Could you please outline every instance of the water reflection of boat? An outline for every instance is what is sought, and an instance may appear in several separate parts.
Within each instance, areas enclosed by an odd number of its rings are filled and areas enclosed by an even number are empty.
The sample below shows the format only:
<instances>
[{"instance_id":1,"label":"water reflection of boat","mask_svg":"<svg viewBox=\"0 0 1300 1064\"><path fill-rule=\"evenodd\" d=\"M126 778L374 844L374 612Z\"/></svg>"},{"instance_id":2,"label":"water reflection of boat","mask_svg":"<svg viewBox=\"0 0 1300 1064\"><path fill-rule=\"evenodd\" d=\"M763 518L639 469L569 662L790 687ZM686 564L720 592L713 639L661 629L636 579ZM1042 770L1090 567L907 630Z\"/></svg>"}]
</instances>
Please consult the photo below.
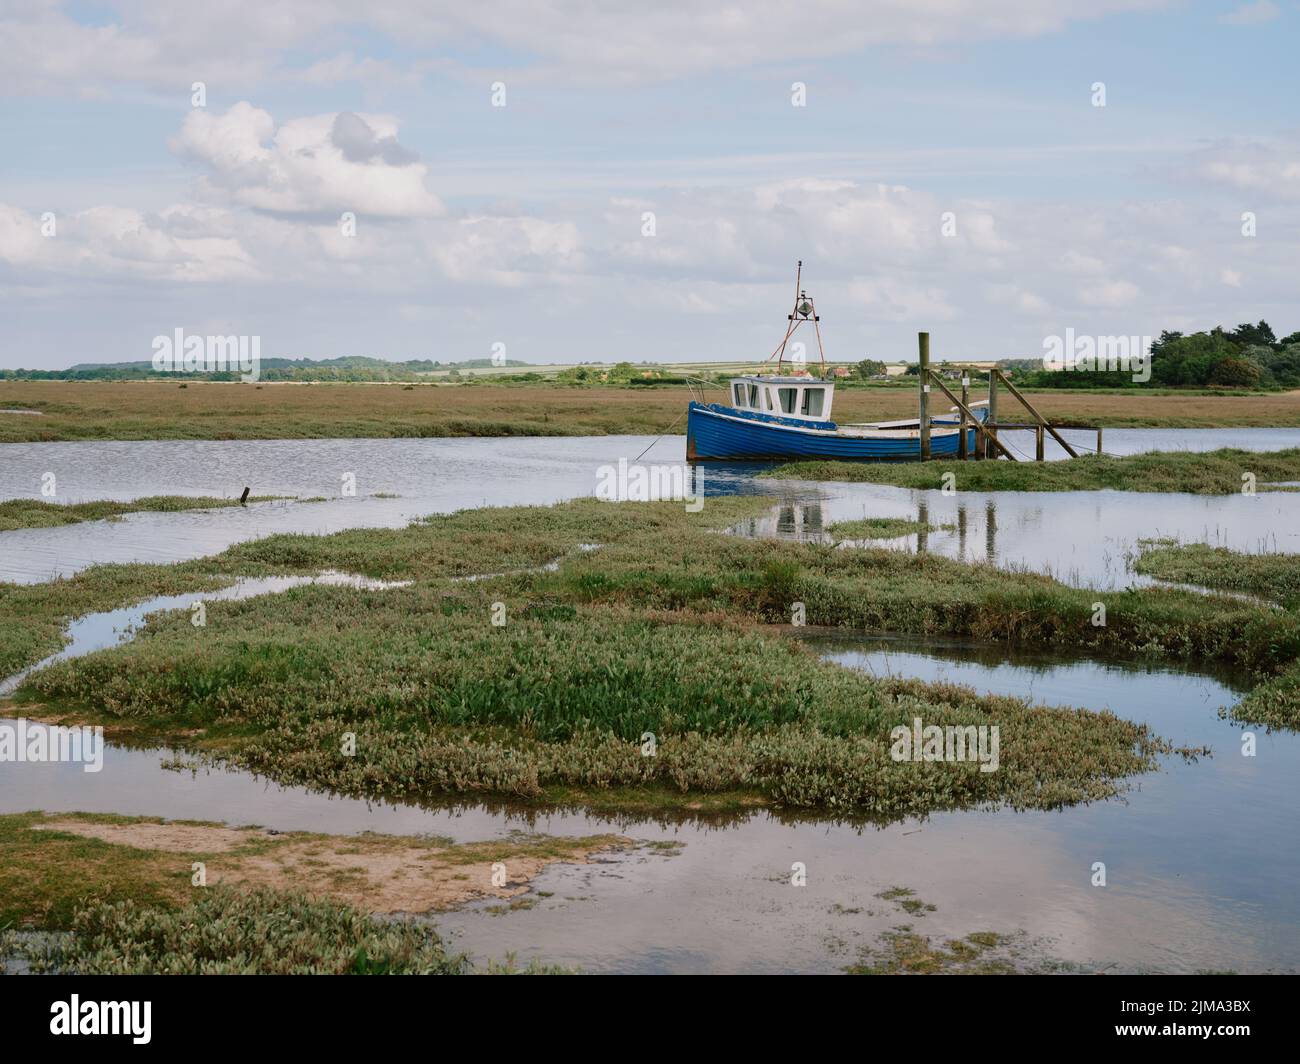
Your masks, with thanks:
<instances>
[{"instance_id":1,"label":"water reflection of boat","mask_svg":"<svg viewBox=\"0 0 1300 1064\"><path fill-rule=\"evenodd\" d=\"M818 501L780 502L769 514L745 519L732 530L750 538L775 538L820 541L827 541L828 537L823 519L822 503Z\"/></svg>"},{"instance_id":2,"label":"water reflection of boat","mask_svg":"<svg viewBox=\"0 0 1300 1064\"><path fill-rule=\"evenodd\" d=\"M830 530L836 521L825 514L823 500L783 500L765 514L745 519L732 527L732 533L751 538L774 538L834 544L854 544L871 547L899 544L914 546L917 553L924 554L930 551L932 538L937 538L942 553L955 535L955 558L975 561L981 556L990 564L996 564L998 558L996 501L991 498L985 501L982 515L971 511L964 502L959 502L951 519L947 518L943 507L933 524L931 504L923 497L916 501L915 529L890 536L850 540L834 535ZM982 528L984 538L983 547L971 542L972 524L976 533ZM889 513L875 516L895 516Z\"/></svg>"}]
</instances>

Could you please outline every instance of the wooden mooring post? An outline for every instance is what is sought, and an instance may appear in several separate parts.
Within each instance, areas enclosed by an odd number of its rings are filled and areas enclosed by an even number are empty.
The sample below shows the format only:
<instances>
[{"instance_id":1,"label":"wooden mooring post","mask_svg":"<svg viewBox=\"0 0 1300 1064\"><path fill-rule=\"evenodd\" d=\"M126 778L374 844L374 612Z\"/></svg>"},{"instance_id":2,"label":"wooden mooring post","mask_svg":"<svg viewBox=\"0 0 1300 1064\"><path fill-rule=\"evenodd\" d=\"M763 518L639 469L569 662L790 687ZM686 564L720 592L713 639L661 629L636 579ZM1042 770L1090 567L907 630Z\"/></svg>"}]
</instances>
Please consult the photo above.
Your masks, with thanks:
<instances>
[{"instance_id":1,"label":"wooden mooring post","mask_svg":"<svg viewBox=\"0 0 1300 1064\"><path fill-rule=\"evenodd\" d=\"M920 460L927 461L931 456L929 401L930 383L929 358L929 332L919 332L918 336L919 350L919 380L920 384L919 407L919 428Z\"/></svg>"},{"instance_id":2,"label":"wooden mooring post","mask_svg":"<svg viewBox=\"0 0 1300 1064\"><path fill-rule=\"evenodd\" d=\"M984 455L986 459L993 459L997 458L991 438L997 433L997 375L995 369L991 368L989 372L987 422L990 428L986 433L984 439Z\"/></svg>"},{"instance_id":3,"label":"wooden mooring post","mask_svg":"<svg viewBox=\"0 0 1300 1064\"><path fill-rule=\"evenodd\" d=\"M967 459L967 423L966 410L969 405L969 389L970 383L969 370L963 366L961 381L961 395L962 399L959 420L958 458L963 461Z\"/></svg>"}]
</instances>

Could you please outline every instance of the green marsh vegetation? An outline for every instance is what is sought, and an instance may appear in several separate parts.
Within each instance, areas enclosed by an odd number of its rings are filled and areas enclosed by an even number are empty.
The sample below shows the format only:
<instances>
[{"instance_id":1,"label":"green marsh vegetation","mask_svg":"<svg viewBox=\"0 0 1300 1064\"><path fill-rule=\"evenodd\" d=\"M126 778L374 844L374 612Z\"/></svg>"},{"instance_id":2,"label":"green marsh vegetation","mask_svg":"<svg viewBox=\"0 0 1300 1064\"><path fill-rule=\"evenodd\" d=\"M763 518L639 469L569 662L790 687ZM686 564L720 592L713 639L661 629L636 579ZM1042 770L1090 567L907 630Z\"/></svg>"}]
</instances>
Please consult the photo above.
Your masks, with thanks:
<instances>
[{"instance_id":1,"label":"green marsh vegetation","mask_svg":"<svg viewBox=\"0 0 1300 1064\"><path fill-rule=\"evenodd\" d=\"M1242 491L1244 472L1255 475L1258 490L1269 490L1269 483L1300 480L1300 449L1264 453L1230 449L1204 453L1180 452L1152 452L1120 457L1084 454L1076 460L1051 462L967 461L935 461L927 463L872 464L834 461L789 462L764 473L764 477L822 481L879 483L917 489L940 489L946 474L952 474L960 491L1073 491L1106 489L1143 492L1179 492L1197 494L1234 494Z\"/></svg>"},{"instance_id":2,"label":"green marsh vegetation","mask_svg":"<svg viewBox=\"0 0 1300 1064\"><path fill-rule=\"evenodd\" d=\"M60 504L34 499L17 499L0 502L0 532L26 528L45 528L96 520L115 519L127 514L143 512L176 512L188 510L220 508L241 505L241 500L209 497L167 496L149 496L125 502L106 501L102 500L72 504ZM278 496L252 496L246 501L253 503L277 500Z\"/></svg>"},{"instance_id":3,"label":"green marsh vegetation","mask_svg":"<svg viewBox=\"0 0 1300 1064\"><path fill-rule=\"evenodd\" d=\"M977 932L962 939L951 939L942 944L933 942L930 936L919 934L907 927L884 933L881 937L881 946L874 950L863 950L859 961L842 969L848 975L927 975L946 974L969 975L1009 975L1026 971L1013 954L1008 956L1009 937L991 932Z\"/></svg>"},{"instance_id":4,"label":"green marsh vegetation","mask_svg":"<svg viewBox=\"0 0 1300 1064\"><path fill-rule=\"evenodd\" d=\"M828 526L827 531L837 541L868 539L887 539L914 534L924 531L939 531L937 527L922 521L903 518L877 517L870 517L861 519L837 522ZM939 526L944 530L956 527L952 525Z\"/></svg>"},{"instance_id":5,"label":"green marsh vegetation","mask_svg":"<svg viewBox=\"0 0 1300 1064\"><path fill-rule=\"evenodd\" d=\"M173 908L135 900L89 902L75 910L71 933L37 945L17 944L17 955L28 961L33 972L95 975L180 974L466 974L471 970L466 956L448 953L435 929L424 923L376 920L352 907L262 888L244 892L218 886L200 890L194 899Z\"/></svg>"},{"instance_id":6,"label":"green marsh vegetation","mask_svg":"<svg viewBox=\"0 0 1300 1064\"><path fill-rule=\"evenodd\" d=\"M1273 601L1289 610L1300 610L1300 553L1244 553L1200 543L1182 544L1168 540L1148 540L1141 544L1141 552L1134 562L1135 571L1158 579L1250 594Z\"/></svg>"},{"instance_id":7,"label":"green marsh vegetation","mask_svg":"<svg viewBox=\"0 0 1300 1064\"><path fill-rule=\"evenodd\" d=\"M429 518L405 529L271 537L183 566L106 566L37 588L6 586L0 594L0 643L11 669L39 658L69 617L185 586L214 586L238 576L343 570L412 584L375 592L313 584L274 596L207 604L207 627L195 629L182 611L155 616L131 644L48 667L29 678L19 698L136 736L154 736L273 776L357 795L413 800L450 795L572 802L614 809L769 804L884 819L976 804L1047 808L1106 797L1171 747L1144 728L1105 713L1043 707L950 685L871 677L828 662L783 633L795 602L805 603L807 624L962 636L1017 645L1229 663L1272 677L1300 657L1300 617L1177 589L1104 592L1066 587L1046 577L885 550L745 539L719 531L771 504L751 498L715 498L697 515L676 504L603 503L587 499L555 506L476 510ZM1000 771L982 774L973 763L894 762L888 731L917 717L929 724L1000 725ZM1107 601L1107 626L1090 623L1098 596ZM43 638L16 637L35 612ZM356 735L355 755L340 752L345 733ZM641 752L646 731L657 737L654 756ZM505 624L491 624L495 603L504 604ZM474 582L455 579L477 573L506 574ZM554 571L527 571L557 558Z\"/></svg>"},{"instance_id":8,"label":"green marsh vegetation","mask_svg":"<svg viewBox=\"0 0 1300 1064\"><path fill-rule=\"evenodd\" d=\"M1300 553L1244 553L1204 544L1181 544L1166 540L1146 541L1133 565L1136 571L1159 579L1251 595L1275 603L1292 616L1300 615ZM1300 663L1293 662L1277 675L1266 678L1228 713L1233 720L1282 728L1300 727Z\"/></svg>"}]
</instances>

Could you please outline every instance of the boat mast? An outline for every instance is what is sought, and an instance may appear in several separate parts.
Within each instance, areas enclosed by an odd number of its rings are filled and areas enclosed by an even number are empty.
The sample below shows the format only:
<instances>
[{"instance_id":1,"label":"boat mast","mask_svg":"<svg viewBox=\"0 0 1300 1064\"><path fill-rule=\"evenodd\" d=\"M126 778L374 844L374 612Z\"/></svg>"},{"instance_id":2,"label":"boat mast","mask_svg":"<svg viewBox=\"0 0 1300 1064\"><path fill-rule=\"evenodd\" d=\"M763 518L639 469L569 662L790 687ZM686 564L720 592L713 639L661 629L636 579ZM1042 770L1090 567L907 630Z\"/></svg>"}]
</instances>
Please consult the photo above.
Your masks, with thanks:
<instances>
[{"instance_id":1,"label":"boat mast","mask_svg":"<svg viewBox=\"0 0 1300 1064\"><path fill-rule=\"evenodd\" d=\"M801 323L812 320L818 344L823 379L825 375L825 362L824 349L819 327L819 317L816 313L814 301L803 290L801 284L802 261L798 260L797 265L794 307L788 317L787 331L777 349L765 362L770 362L772 357L777 357L777 374L780 375L786 348L791 337Z\"/></svg>"}]
</instances>

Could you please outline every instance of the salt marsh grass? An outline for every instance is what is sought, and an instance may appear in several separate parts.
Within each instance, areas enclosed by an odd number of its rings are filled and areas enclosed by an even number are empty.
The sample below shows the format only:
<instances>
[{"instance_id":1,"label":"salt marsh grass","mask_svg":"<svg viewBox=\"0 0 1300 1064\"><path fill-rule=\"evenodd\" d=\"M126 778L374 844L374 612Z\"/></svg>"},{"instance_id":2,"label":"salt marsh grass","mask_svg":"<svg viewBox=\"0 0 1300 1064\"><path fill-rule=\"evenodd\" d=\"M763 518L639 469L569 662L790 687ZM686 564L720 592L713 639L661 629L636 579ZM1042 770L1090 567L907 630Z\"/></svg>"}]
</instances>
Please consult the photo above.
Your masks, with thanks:
<instances>
[{"instance_id":1,"label":"salt marsh grass","mask_svg":"<svg viewBox=\"0 0 1300 1064\"><path fill-rule=\"evenodd\" d=\"M70 504L61 504L35 499L17 499L0 502L0 532L24 528L44 528L97 520L112 520L127 514L143 512L169 512L226 507L241 505L240 499L178 496L150 496L124 502L102 500ZM245 501L254 503L270 501L279 497L273 496L255 496Z\"/></svg>"},{"instance_id":2,"label":"salt marsh grass","mask_svg":"<svg viewBox=\"0 0 1300 1064\"><path fill-rule=\"evenodd\" d=\"M32 654L31 642L12 635L34 607L47 635L90 601L102 606L159 592L159 584L213 585L237 576L342 569L412 584L379 592L310 585L276 596L210 604L201 630L182 612L156 616L133 643L50 666L30 678L21 697L137 735L160 737L292 781L359 795L414 799L442 794L672 806L707 800L828 808L885 818L978 804L1051 807L1110 795L1169 746L1143 728L1103 713L1041 707L949 686L875 679L829 663L779 634L794 601L805 604L807 624L965 636L1019 646L1062 647L1175 660L1214 659L1276 676L1300 655L1300 617L1173 589L1104 593L1064 586L1046 577L891 551L755 540L718 534L720 529L768 503L731 497L690 515L674 504L609 504L586 499L556 506L476 510L434 517L400 530L275 537L238 546L212 559L172 567L104 566L40 589L6 587L0 599L0 625L11 660ZM962 764L893 762L888 731L919 716L938 725L1000 725L1001 768L986 774ZM531 570L479 581L456 580L470 571ZM1092 624L1097 595L1109 598L1107 625ZM647 731L659 739L655 757L644 756L638 743ZM355 736L355 754L340 753L344 734ZM506 609L500 627L489 621L498 602Z\"/></svg>"},{"instance_id":3,"label":"salt marsh grass","mask_svg":"<svg viewBox=\"0 0 1300 1064\"><path fill-rule=\"evenodd\" d=\"M34 972L93 975L186 974L466 974L470 968L467 957L448 953L436 931L428 925L402 921L379 921L353 908L266 889L243 892L214 886L180 907L169 908L136 901L92 902L76 910L71 934L22 951Z\"/></svg>"},{"instance_id":4,"label":"salt marsh grass","mask_svg":"<svg viewBox=\"0 0 1300 1064\"><path fill-rule=\"evenodd\" d=\"M1210 495L1237 494L1243 490L1243 474L1252 475L1258 490L1267 490L1270 482L1300 481L1300 448L1271 452L1258 452L1227 448L1211 452L1149 452L1120 457L1085 454L1074 460L1054 462L1002 461L869 464L832 461L808 461L783 464L762 475L773 478L887 484L916 489L942 489L949 474L957 491L1073 491L1106 489L1143 492L1179 492Z\"/></svg>"},{"instance_id":5,"label":"salt marsh grass","mask_svg":"<svg viewBox=\"0 0 1300 1064\"><path fill-rule=\"evenodd\" d=\"M1243 553L1204 544L1181 544L1164 541L1147 541L1133 565L1136 571L1164 580L1247 594L1275 602L1293 616L1300 614L1300 555L1292 553ZM1229 711L1232 719L1245 723L1258 723L1280 728L1300 727L1300 663L1293 662L1281 674L1267 678Z\"/></svg>"}]
</instances>

